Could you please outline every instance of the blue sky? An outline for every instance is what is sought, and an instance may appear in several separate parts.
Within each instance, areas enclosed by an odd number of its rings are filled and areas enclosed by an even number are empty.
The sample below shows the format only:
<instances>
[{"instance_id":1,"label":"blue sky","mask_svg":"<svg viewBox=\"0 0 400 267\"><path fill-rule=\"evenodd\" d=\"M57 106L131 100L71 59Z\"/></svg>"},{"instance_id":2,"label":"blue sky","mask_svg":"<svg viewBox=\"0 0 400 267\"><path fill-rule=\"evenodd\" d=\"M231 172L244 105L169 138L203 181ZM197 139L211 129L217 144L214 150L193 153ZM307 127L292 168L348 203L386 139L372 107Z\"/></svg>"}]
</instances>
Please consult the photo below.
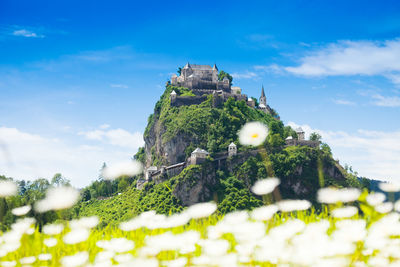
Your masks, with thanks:
<instances>
[{"instance_id":1,"label":"blue sky","mask_svg":"<svg viewBox=\"0 0 400 267\"><path fill-rule=\"evenodd\" d=\"M187 62L216 65L234 76L234 85L241 87L244 93L259 97L261 84L265 86L268 103L279 112L285 124L300 125L308 132L319 131L341 163L348 163L362 175L377 179L400 180L400 38L400 4L394 1L202 1L197 3L177 1L41 1L4 1L0 2L0 142L3 152L0 156L0 173L20 179L50 178L55 172L61 172L77 186L83 186L95 179L103 162L111 163L127 159L142 145L142 135L147 119L171 74Z\"/></svg>"}]
</instances>

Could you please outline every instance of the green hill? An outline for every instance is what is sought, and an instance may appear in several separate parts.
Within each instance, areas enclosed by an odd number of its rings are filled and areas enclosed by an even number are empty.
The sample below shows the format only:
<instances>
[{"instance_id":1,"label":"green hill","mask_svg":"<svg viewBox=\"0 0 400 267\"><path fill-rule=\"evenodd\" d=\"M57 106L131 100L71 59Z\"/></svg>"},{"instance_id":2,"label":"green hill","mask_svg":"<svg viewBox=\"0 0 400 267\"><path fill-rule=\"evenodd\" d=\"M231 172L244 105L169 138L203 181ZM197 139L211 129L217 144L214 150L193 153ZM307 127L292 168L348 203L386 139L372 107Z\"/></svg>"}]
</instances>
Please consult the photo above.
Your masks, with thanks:
<instances>
[{"instance_id":1,"label":"green hill","mask_svg":"<svg viewBox=\"0 0 400 267\"><path fill-rule=\"evenodd\" d=\"M353 187L363 188L364 183L345 171L332 157L329 146L323 143L318 147L314 148L307 146L285 146L285 139L289 136L297 137L296 132L288 126L284 126L274 111L270 114L248 106L244 100L238 101L231 98L217 106L213 95L208 95L202 103L195 105L171 106L170 93L174 90L179 95L193 95L188 89L167 84L166 89L155 106L154 113L149 118L144 136L146 145L134 157L148 166L166 166L185 161L197 146L211 152L204 163L199 165L187 165L183 171L173 176L165 174L144 184L143 189L136 189L136 185L139 180L143 181L143 176L134 177L127 186L117 190L114 195L110 194L108 198L96 198L92 196L84 199L75 209L77 216L99 215L104 224L117 222L127 219L144 211L153 209L160 213L169 214L180 210L192 203L213 200L217 202L219 212L224 213L238 209L250 209L262 205L262 199L251 193L250 188L256 180L272 176L280 177L279 194L274 197L305 199L315 202L316 191L322 186ZM269 134L263 145L259 148L241 146L238 141L237 132L245 123L251 121L259 121L269 126ZM231 142L237 143L238 155L222 162L214 160L225 151Z\"/></svg>"}]
</instances>

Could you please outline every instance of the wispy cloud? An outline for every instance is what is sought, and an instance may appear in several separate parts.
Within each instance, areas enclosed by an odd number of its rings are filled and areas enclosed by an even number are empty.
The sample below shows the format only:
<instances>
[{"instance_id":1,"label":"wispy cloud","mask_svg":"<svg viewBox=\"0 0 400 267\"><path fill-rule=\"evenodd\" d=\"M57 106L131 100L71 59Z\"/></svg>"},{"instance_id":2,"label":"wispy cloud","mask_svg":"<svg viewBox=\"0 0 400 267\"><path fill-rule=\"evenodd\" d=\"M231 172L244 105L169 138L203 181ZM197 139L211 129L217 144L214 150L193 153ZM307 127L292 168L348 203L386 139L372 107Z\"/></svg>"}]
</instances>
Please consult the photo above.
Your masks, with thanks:
<instances>
[{"instance_id":1,"label":"wispy cloud","mask_svg":"<svg viewBox=\"0 0 400 267\"><path fill-rule=\"evenodd\" d=\"M285 72L283 68L283 67L280 66L276 64L272 64L268 65L255 65L253 68L257 71L261 71L267 73L283 74Z\"/></svg>"},{"instance_id":2,"label":"wispy cloud","mask_svg":"<svg viewBox=\"0 0 400 267\"><path fill-rule=\"evenodd\" d=\"M264 49L272 49L270 48L276 49L282 46L283 46L283 44L277 41L274 36L268 34L258 33L254 33L245 36L237 41L237 44L241 47L247 49L257 50Z\"/></svg>"},{"instance_id":3,"label":"wispy cloud","mask_svg":"<svg viewBox=\"0 0 400 267\"><path fill-rule=\"evenodd\" d=\"M121 84L110 84L110 87L117 88L126 88L124 89L129 88L128 85L122 84Z\"/></svg>"},{"instance_id":4,"label":"wispy cloud","mask_svg":"<svg viewBox=\"0 0 400 267\"><path fill-rule=\"evenodd\" d=\"M288 124L293 127L301 126L306 133L307 138L314 131L321 134L323 141L327 143L331 146L334 156L340 159L342 164L346 163L353 166L361 175L370 178L400 182L399 174L400 172L400 144L398 141L400 138L400 131L387 132L379 131L361 130L351 133L343 131L325 131L313 128L308 125L300 125L290 121Z\"/></svg>"},{"instance_id":5,"label":"wispy cloud","mask_svg":"<svg viewBox=\"0 0 400 267\"><path fill-rule=\"evenodd\" d=\"M289 73L305 76L327 76L350 75L379 75L388 78L395 83L400 83L400 39L394 39L381 42L375 41L341 41L317 48L300 58L300 65L296 66L288 66L282 68Z\"/></svg>"},{"instance_id":6,"label":"wispy cloud","mask_svg":"<svg viewBox=\"0 0 400 267\"><path fill-rule=\"evenodd\" d=\"M239 72L232 73L232 77L236 79L255 79L259 78L259 75L257 73L250 71L244 71L246 72L238 73Z\"/></svg>"},{"instance_id":7,"label":"wispy cloud","mask_svg":"<svg viewBox=\"0 0 400 267\"><path fill-rule=\"evenodd\" d=\"M46 37L42 34L39 34L29 30L25 29L21 29L17 30L14 30L12 33L12 35L17 36L32 38L42 38Z\"/></svg>"},{"instance_id":8,"label":"wispy cloud","mask_svg":"<svg viewBox=\"0 0 400 267\"><path fill-rule=\"evenodd\" d=\"M372 103L375 105L385 107L400 107L400 97L396 96L394 96L386 97L379 94L376 94L371 97L375 100Z\"/></svg>"},{"instance_id":9,"label":"wispy cloud","mask_svg":"<svg viewBox=\"0 0 400 267\"><path fill-rule=\"evenodd\" d=\"M123 129L119 128L115 129L109 129L110 125L104 124L97 129L90 131L83 132L79 132L78 135L84 136L88 139L97 141L101 141L113 145L129 148L136 149L139 147L144 145L143 136L140 132L131 133Z\"/></svg>"},{"instance_id":10,"label":"wispy cloud","mask_svg":"<svg viewBox=\"0 0 400 267\"><path fill-rule=\"evenodd\" d=\"M356 104L355 102L347 100L341 99L334 99L333 101L335 104L342 105L355 106Z\"/></svg>"}]
</instances>

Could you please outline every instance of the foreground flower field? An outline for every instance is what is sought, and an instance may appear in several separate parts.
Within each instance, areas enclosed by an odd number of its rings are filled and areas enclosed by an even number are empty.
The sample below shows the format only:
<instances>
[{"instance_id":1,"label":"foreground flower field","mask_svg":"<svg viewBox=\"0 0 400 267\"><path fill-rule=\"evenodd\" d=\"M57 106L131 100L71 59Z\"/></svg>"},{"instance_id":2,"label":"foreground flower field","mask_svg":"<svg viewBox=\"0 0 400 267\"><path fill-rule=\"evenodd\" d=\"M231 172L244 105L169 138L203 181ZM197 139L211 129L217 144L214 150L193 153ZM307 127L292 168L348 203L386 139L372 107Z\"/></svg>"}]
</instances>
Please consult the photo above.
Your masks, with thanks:
<instances>
[{"instance_id":1,"label":"foreground flower field","mask_svg":"<svg viewBox=\"0 0 400 267\"><path fill-rule=\"evenodd\" d=\"M263 206L251 211L239 211L220 216L213 214L216 210L215 203L203 203L192 206L181 213L169 216L160 215L150 211L119 225L119 227L97 228L99 222L97 217L87 217L67 222L61 222L44 226L41 230L34 228L34 218L21 218L13 225L11 230L0 235L0 266L109 266L113 265L132 266L268 266L275 265L300 266L400 266L400 203L385 202L385 195L381 193L362 193L355 189L336 189L326 188L319 191L318 200L323 203L322 212L316 213L307 200L287 200ZM388 191L392 190L389 185L384 185Z\"/></svg>"}]
</instances>

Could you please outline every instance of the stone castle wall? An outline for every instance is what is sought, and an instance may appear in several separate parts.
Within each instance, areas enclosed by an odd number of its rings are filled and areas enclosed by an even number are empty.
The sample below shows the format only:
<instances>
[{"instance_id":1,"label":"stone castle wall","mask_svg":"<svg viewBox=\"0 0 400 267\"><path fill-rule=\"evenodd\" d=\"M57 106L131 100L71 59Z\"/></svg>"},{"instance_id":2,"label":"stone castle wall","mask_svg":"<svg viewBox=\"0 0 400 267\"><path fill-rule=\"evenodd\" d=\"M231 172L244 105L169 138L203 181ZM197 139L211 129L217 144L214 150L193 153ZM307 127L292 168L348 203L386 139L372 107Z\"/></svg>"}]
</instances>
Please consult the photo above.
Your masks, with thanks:
<instances>
[{"instance_id":1,"label":"stone castle wall","mask_svg":"<svg viewBox=\"0 0 400 267\"><path fill-rule=\"evenodd\" d=\"M320 143L319 141L304 140L290 139L288 140L285 141L285 142L287 146L298 146L296 145L304 146L308 146L314 148L315 148L319 147Z\"/></svg>"},{"instance_id":2,"label":"stone castle wall","mask_svg":"<svg viewBox=\"0 0 400 267\"><path fill-rule=\"evenodd\" d=\"M171 106L180 107L178 106L193 105L197 105L201 103L207 99L207 96L203 96L205 95L201 96L176 96L175 99L171 99Z\"/></svg>"}]
</instances>

